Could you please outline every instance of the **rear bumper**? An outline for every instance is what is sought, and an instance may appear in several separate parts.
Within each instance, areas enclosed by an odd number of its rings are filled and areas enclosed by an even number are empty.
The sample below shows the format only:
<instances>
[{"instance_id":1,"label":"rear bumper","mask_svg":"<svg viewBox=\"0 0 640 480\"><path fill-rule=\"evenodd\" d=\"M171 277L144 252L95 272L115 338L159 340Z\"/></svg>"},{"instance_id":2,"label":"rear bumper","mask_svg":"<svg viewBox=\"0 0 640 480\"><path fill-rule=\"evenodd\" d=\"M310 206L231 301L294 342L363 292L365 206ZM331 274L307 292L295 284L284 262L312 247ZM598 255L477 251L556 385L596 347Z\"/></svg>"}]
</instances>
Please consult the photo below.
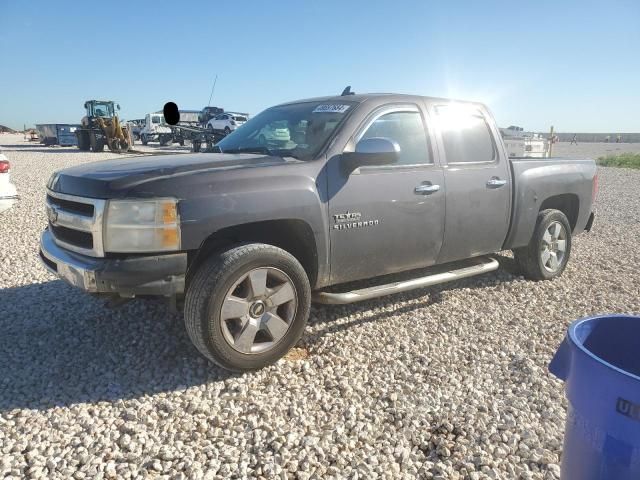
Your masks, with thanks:
<instances>
[{"instance_id":1,"label":"rear bumper","mask_svg":"<svg viewBox=\"0 0 640 480\"><path fill-rule=\"evenodd\" d=\"M0 212L4 211L10 208L19 198L17 194L16 189L14 185L10 183L3 183L0 189Z\"/></svg>"},{"instance_id":2,"label":"rear bumper","mask_svg":"<svg viewBox=\"0 0 640 480\"><path fill-rule=\"evenodd\" d=\"M187 266L187 253L182 253L163 255L136 256L114 259L90 257L65 250L56 244L49 230L45 230L41 236L40 253L41 261L49 271L68 283L87 292L96 293L118 294L124 297L141 295L169 296L184 292L185 277Z\"/></svg>"}]
</instances>

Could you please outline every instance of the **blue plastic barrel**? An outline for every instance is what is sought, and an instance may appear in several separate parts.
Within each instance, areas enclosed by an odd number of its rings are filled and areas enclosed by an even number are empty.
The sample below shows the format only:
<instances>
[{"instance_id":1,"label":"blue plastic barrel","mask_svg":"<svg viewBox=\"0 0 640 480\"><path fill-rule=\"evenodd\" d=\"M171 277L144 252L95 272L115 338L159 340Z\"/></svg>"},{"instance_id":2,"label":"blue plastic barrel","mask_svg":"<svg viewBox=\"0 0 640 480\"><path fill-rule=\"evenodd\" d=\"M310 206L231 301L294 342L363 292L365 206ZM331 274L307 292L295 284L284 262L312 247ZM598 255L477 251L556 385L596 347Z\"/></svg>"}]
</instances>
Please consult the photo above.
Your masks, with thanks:
<instances>
[{"instance_id":1,"label":"blue plastic barrel","mask_svg":"<svg viewBox=\"0 0 640 480\"><path fill-rule=\"evenodd\" d=\"M624 315L606 315L577 320L571 324L565 337L549 366L550 372L565 382L565 389L569 405L567 415L561 473L562 480L640 480L640 317Z\"/></svg>"}]
</instances>

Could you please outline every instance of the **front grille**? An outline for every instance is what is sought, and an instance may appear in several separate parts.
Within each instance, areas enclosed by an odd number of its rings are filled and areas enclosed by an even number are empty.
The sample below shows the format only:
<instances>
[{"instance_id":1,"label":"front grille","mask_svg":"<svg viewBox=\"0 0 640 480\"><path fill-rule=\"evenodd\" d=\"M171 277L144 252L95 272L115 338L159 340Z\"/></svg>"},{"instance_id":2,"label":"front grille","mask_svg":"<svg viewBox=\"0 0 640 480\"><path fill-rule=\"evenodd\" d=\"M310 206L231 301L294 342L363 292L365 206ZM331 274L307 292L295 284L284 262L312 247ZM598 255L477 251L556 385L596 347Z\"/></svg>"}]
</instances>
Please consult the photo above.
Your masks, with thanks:
<instances>
[{"instance_id":1,"label":"front grille","mask_svg":"<svg viewBox=\"0 0 640 480\"><path fill-rule=\"evenodd\" d=\"M50 223L49 225L54 237L68 244L91 250L94 244L92 233L55 225Z\"/></svg>"},{"instance_id":2,"label":"front grille","mask_svg":"<svg viewBox=\"0 0 640 480\"><path fill-rule=\"evenodd\" d=\"M47 213L50 230L56 243L63 248L86 255L97 257L104 257L102 226L104 212L106 205L106 200L88 198L48 191L46 199Z\"/></svg>"},{"instance_id":3,"label":"front grille","mask_svg":"<svg viewBox=\"0 0 640 480\"><path fill-rule=\"evenodd\" d=\"M94 205L90 204L67 200L60 198L56 198L48 194L47 197L47 202L69 212L89 217L93 217L95 209Z\"/></svg>"}]
</instances>

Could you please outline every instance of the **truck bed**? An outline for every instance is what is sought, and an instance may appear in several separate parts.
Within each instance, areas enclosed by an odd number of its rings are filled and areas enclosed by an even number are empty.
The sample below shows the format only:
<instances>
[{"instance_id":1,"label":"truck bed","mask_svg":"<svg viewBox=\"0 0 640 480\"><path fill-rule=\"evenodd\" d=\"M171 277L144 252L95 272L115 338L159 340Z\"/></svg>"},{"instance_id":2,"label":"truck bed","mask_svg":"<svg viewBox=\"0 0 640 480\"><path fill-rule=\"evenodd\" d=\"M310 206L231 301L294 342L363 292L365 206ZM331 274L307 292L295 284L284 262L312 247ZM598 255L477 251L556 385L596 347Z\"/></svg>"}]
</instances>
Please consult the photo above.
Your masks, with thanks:
<instances>
[{"instance_id":1,"label":"truck bed","mask_svg":"<svg viewBox=\"0 0 640 480\"><path fill-rule=\"evenodd\" d=\"M512 191L511 226L504 245L506 249L526 246L536 225L536 218L540 209L557 208L565 205L572 214L568 215L574 234L580 233L587 225L592 208L591 202L597 168L594 160L586 158L562 158L554 157L540 158L518 157L509 159L513 186ZM589 200L589 205L580 204ZM540 199L546 199L541 205Z\"/></svg>"}]
</instances>

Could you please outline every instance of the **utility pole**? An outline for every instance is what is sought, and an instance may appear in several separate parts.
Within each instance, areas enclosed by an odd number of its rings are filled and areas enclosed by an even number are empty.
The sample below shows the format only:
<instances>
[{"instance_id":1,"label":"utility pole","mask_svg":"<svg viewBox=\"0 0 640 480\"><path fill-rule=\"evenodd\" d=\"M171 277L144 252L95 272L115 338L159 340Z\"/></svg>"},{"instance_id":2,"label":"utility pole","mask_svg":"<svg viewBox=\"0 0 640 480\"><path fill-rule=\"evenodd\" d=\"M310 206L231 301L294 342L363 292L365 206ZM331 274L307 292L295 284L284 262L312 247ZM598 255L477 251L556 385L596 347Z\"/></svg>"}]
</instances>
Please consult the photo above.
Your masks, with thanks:
<instances>
[{"instance_id":1,"label":"utility pole","mask_svg":"<svg viewBox=\"0 0 640 480\"><path fill-rule=\"evenodd\" d=\"M552 150L554 138L554 128L552 125L550 128L549 146L548 157L550 157L552 156Z\"/></svg>"},{"instance_id":2,"label":"utility pole","mask_svg":"<svg viewBox=\"0 0 640 480\"><path fill-rule=\"evenodd\" d=\"M208 105L209 106L211 105L211 101L214 93L215 87L217 81L217 77L218 75L216 74L213 84L209 100Z\"/></svg>"}]
</instances>

